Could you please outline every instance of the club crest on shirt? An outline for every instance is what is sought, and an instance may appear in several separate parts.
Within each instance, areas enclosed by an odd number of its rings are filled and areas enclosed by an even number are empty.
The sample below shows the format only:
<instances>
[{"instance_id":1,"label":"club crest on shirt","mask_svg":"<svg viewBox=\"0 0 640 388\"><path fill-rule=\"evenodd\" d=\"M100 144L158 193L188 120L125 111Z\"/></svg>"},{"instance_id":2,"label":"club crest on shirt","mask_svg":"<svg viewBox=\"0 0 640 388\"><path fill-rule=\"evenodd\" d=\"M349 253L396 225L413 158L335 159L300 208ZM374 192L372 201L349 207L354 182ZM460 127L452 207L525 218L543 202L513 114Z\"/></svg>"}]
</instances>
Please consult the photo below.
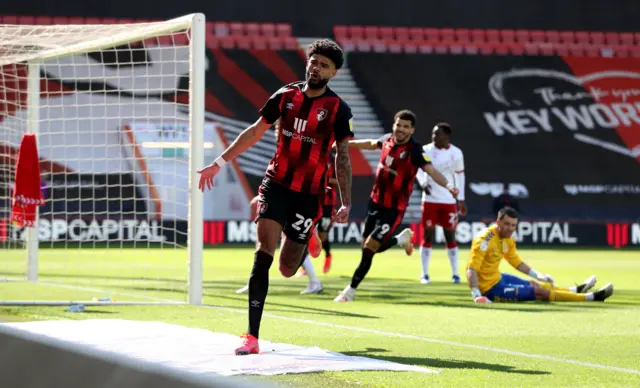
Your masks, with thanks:
<instances>
[{"instance_id":1,"label":"club crest on shirt","mask_svg":"<svg viewBox=\"0 0 640 388\"><path fill-rule=\"evenodd\" d=\"M323 108L318 108L316 111L316 113L318 121L322 121L323 120L327 117L329 111Z\"/></svg>"},{"instance_id":2,"label":"club crest on shirt","mask_svg":"<svg viewBox=\"0 0 640 388\"><path fill-rule=\"evenodd\" d=\"M509 247L506 241L503 241L503 253L507 253L509 249Z\"/></svg>"},{"instance_id":3,"label":"club crest on shirt","mask_svg":"<svg viewBox=\"0 0 640 388\"><path fill-rule=\"evenodd\" d=\"M404 158L406 154L406 151L402 151L399 155L400 160L401 159L405 159Z\"/></svg>"}]
</instances>

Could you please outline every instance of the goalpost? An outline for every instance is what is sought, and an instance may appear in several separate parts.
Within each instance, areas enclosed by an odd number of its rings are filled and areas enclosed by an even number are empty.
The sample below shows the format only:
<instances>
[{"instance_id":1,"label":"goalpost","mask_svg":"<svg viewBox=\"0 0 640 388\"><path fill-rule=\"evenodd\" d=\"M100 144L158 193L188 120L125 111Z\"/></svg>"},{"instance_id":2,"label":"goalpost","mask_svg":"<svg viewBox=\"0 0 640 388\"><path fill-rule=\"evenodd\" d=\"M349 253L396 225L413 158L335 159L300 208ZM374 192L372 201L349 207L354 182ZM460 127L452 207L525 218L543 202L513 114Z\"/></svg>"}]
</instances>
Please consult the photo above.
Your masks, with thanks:
<instances>
[{"instance_id":1,"label":"goalpost","mask_svg":"<svg viewBox=\"0 0 640 388\"><path fill-rule=\"evenodd\" d=\"M206 141L204 133L205 64L205 18L203 14L193 14L167 21L124 24L0 25L0 305L135 304L202 304L203 195L198 189L198 169L203 167ZM40 208L36 228L21 229L10 222L14 180L20 142L25 133L36 133L40 161L41 187L46 203Z\"/></svg>"}]
</instances>

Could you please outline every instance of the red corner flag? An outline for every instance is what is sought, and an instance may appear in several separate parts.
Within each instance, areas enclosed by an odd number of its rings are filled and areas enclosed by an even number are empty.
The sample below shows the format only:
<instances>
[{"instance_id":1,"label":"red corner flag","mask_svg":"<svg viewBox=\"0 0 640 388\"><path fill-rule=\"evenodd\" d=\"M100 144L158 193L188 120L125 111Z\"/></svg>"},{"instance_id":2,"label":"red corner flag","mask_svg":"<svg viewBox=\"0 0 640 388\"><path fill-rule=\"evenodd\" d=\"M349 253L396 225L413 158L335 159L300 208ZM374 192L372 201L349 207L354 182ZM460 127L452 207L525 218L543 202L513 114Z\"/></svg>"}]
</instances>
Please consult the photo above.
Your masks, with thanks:
<instances>
[{"instance_id":1,"label":"red corner flag","mask_svg":"<svg viewBox=\"0 0 640 388\"><path fill-rule=\"evenodd\" d=\"M41 192L40 183L40 167L35 134L24 134L22 140L18 155L15 178L13 198L13 204L11 221L18 226L31 227L36 226L35 223L37 208L45 203Z\"/></svg>"}]
</instances>

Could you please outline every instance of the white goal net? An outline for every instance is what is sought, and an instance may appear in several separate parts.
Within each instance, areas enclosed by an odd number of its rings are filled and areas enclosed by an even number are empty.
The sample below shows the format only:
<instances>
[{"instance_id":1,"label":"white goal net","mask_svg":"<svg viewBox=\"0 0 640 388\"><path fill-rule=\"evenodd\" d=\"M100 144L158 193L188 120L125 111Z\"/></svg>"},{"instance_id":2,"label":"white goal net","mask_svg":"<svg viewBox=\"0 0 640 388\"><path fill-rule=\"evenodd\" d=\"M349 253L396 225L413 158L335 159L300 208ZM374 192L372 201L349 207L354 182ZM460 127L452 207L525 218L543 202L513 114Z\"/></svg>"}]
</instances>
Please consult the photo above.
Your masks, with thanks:
<instances>
[{"instance_id":1,"label":"white goal net","mask_svg":"<svg viewBox=\"0 0 640 388\"><path fill-rule=\"evenodd\" d=\"M197 189L197 170L203 163L205 36L205 22L203 14L194 14L171 20L148 23L92 25L0 25L0 304L93 302L140 303L202 303L202 194ZM11 222L12 202L20 144L25 133L35 133L38 145L41 190L46 203L39 208L37 228L21 228Z\"/></svg>"}]
</instances>

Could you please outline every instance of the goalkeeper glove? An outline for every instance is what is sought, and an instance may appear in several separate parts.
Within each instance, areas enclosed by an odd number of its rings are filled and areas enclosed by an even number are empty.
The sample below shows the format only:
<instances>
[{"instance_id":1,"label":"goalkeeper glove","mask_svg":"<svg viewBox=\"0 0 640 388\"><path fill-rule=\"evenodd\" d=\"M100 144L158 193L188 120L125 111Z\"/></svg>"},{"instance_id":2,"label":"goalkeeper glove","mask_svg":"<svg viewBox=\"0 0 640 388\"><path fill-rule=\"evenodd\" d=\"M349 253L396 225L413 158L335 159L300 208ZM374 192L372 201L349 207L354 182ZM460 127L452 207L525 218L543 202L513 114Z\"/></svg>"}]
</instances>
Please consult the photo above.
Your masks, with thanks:
<instances>
[{"instance_id":1,"label":"goalkeeper glove","mask_svg":"<svg viewBox=\"0 0 640 388\"><path fill-rule=\"evenodd\" d=\"M478 288L472 288L471 293L472 296L475 303L493 303L487 297L483 296Z\"/></svg>"}]
</instances>

